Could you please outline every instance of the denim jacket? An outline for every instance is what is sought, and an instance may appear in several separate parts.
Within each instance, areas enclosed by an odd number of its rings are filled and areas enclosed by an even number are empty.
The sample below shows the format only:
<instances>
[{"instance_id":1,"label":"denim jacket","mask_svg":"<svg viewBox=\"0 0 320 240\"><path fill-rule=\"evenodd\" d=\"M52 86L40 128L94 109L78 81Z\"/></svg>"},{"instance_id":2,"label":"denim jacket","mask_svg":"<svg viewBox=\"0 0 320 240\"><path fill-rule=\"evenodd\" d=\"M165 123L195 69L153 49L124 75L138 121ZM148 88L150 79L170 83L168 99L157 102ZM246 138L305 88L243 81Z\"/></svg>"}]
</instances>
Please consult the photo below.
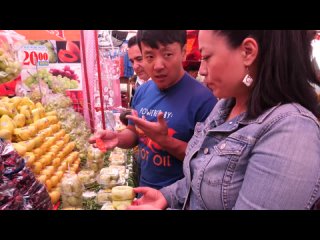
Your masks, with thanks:
<instances>
[{"instance_id":1,"label":"denim jacket","mask_svg":"<svg viewBox=\"0 0 320 240\"><path fill-rule=\"evenodd\" d=\"M169 208L202 210L203 209L309 209L320 196L320 126L318 121L312 113L300 105L295 103L279 105L268 110L254 120L246 120L244 113L231 120L226 122L227 117L234 103L233 99L226 100L222 99L217 104L205 122L197 123L194 134L188 145L183 167L185 177L173 184L160 190L167 200Z\"/></svg>"}]
</instances>

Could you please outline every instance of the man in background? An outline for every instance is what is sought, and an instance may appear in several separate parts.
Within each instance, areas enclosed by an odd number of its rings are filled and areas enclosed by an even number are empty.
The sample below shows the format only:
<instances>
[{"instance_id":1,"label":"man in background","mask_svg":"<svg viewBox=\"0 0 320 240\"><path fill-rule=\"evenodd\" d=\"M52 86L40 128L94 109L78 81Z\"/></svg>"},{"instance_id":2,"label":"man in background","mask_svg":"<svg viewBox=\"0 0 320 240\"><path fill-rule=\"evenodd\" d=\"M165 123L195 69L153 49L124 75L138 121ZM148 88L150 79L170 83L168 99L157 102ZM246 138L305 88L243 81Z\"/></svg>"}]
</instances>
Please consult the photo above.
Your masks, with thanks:
<instances>
[{"instance_id":1,"label":"man in background","mask_svg":"<svg viewBox=\"0 0 320 240\"><path fill-rule=\"evenodd\" d=\"M130 81L134 81L132 88L130 103L130 108L131 106L132 100L134 95L137 88L144 83L149 80L149 76L144 70L144 68L142 64L142 55L138 45L136 36L132 36L128 41L128 53L129 59L133 67L134 71L136 74L136 76L133 76L130 80Z\"/></svg>"}]
</instances>

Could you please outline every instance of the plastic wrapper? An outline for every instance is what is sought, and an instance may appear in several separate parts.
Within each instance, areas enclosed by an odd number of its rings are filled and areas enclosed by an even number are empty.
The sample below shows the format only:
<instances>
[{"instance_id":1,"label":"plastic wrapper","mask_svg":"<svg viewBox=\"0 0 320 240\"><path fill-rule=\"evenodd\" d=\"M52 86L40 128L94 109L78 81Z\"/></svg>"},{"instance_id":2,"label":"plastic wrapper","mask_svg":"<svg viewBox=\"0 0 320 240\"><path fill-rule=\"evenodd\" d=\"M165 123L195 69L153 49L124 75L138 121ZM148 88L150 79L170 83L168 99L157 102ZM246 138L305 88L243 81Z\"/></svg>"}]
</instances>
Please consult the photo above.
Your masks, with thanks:
<instances>
[{"instance_id":1,"label":"plastic wrapper","mask_svg":"<svg viewBox=\"0 0 320 240\"><path fill-rule=\"evenodd\" d=\"M111 152L109 159L109 161L110 161L112 165L124 165L122 166L126 165L127 158L125 154L123 153L119 153Z\"/></svg>"},{"instance_id":2,"label":"plastic wrapper","mask_svg":"<svg viewBox=\"0 0 320 240\"><path fill-rule=\"evenodd\" d=\"M95 191L91 191L91 190L83 193L82 197L83 203L82 201L83 206L82 204L83 209L90 210L98 210L102 207L96 203L96 199L97 193Z\"/></svg>"},{"instance_id":3,"label":"plastic wrapper","mask_svg":"<svg viewBox=\"0 0 320 240\"><path fill-rule=\"evenodd\" d=\"M0 210L47 210L52 209L52 204L48 193L44 185L37 181L34 175L29 168L26 167L24 159L20 157L11 144L0 139Z\"/></svg>"},{"instance_id":4,"label":"plastic wrapper","mask_svg":"<svg viewBox=\"0 0 320 240\"><path fill-rule=\"evenodd\" d=\"M88 200L95 199L97 195L98 194L93 191L87 191L83 193L82 196L83 200Z\"/></svg>"},{"instance_id":5,"label":"plastic wrapper","mask_svg":"<svg viewBox=\"0 0 320 240\"><path fill-rule=\"evenodd\" d=\"M112 202L107 202L105 203L104 203L101 209L102 210L116 210L113 206Z\"/></svg>"},{"instance_id":6,"label":"plastic wrapper","mask_svg":"<svg viewBox=\"0 0 320 240\"><path fill-rule=\"evenodd\" d=\"M120 178L118 169L102 168L104 169L101 169L100 173L97 177L97 181L102 187L106 188L110 188L124 184L124 183L121 178Z\"/></svg>"},{"instance_id":7,"label":"plastic wrapper","mask_svg":"<svg viewBox=\"0 0 320 240\"><path fill-rule=\"evenodd\" d=\"M51 89L53 93L61 93L65 94L66 89L74 89L78 88L78 81L71 79L67 77L62 77L61 75L55 76L50 72L46 69L39 69L38 71L33 74L29 76L23 81L25 85L27 85L30 89L33 85L37 85L40 79Z\"/></svg>"},{"instance_id":8,"label":"plastic wrapper","mask_svg":"<svg viewBox=\"0 0 320 240\"><path fill-rule=\"evenodd\" d=\"M126 210L128 206L130 206L132 204L132 200L127 200L119 201L113 200L112 203L114 209L119 210Z\"/></svg>"},{"instance_id":9,"label":"plastic wrapper","mask_svg":"<svg viewBox=\"0 0 320 240\"><path fill-rule=\"evenodd\" d=\"M111 192L112 194L112 200L115 201L120 201L131 200L131 201L135 198L135 194L133 188L129 186L115 186L117 187L113 187Z\"/></svg>"},{"instance_id":10,"label":"plastic wrapper","mask_svg":"<svg viewBox=\"0 0 320 240\"><path fill-rule=\"evenodd\" d=\"M78 174L78 176L80 180L84 186L89 186L95 182L96 181L95 176L95 172L92 170L88 169L85 169L81 170Z\"/></svg>"},{"instance_id":11,"label":"plastic wrapper","mask_svg":"<svg viewBox=\"0 0 320 240\"><path fill-rule=\"evenodd\" d=\"M20 35L13 31L5 30L0 30L0 84L8 82L18 77L21 71L22 67L22 65L18 58L17 50L18 52L18 50L25 41L24 36Z\"/></svg>"},{"instance_id":12,"label":"plastic wrapper","mask_svg":"<svg viewBox=\"0 0 320 240\"><path fill-rule=\"evenodd\" d=\"M71 173L66 173L62 179L61 185L61 189L62 201L63 207L82 207L82 200L83 186L77 174Z\"/></svg>"},{"instance_id":13,"label":"plastic wrapper","mask_svg":"<svg viewBox=\"0 0 320 240\"><path fill-rule=\"evenodd\" d=\"M90 145L88 149L87 166L88 168L92 170L96 173L100 171L103 168L104 164L104 153L99 150L100 149L95 148Z\"/></svg>"},{"instance_id":14,"label":"plastic wrapper","mask_svg":"<svg viewBox=\"0 0 320 240\"><path fill-rule=\"evenodd\" d=\"M90 147L88 149L88 159L93 160L98 160L102 159L102 161L104 157L104 153L99 150L99 149L92 147L92 145L90 145Z\"/></svg>"},{"instance_id":15,"label":"plastic wrapper","mask_svg":"<svg viewBox=\"0 0 320 240\"><path fill-rule=\"evenodd\" d=\"M93 170L95 173L99 172L99 170L103 168L104 164L103 159L99 160L92 160L88 159L87 162L87 166L88 168Z\"/></svg>"},{"instance_id":16,"label":"plastic wrapper","mask_svg":"<svg viewBox=\"0 0 320 240\"><path fill-rule=\"evenodd\" d=\"M61 94L48 94L44 96L43 97L43 101L42 103L44 104L46 111L52 111L57 109L64 108L72 106L72 102L70 98Z\"/></svg>"},{"instance_id":17,"label":"plastic wrapper","mask_svg":"<svg viewBox=\"0 0 320 240\"><path fill-rule=\"evenodd\" d=\"M117 147L113 149L112 152L113 153L118 154L122 154L120 153L125 154L126 154L126 151L128 151Z\"/></svg>"},{"instance_id":18,"label":"plastic wrapper","mask_svg":"<svg viewBox=\"0 0 320 240\"><path fill-rule=\"evenodd\" d=\"M96 199L96 203L100 205L103 205L108 202L111 203L112 199L112 194L110 189L101 189L97 194Z\"/></svg>"},{"instance_id":19,"label":"plastic wrapper","mask_svg":"<svg viewBox=\"0 0 320 240\"><path fill-rule=\"evenodd\" d=\"M40 102L42 101L42 97L48 95L48 94L52 94L52 91L49 89L47 84L46 84L42 81L40 81L40 84L34 84L29 88L30 90L24 95L30 98L33 102Z\"/></svg>"},{"instance_id":20,"label":"plastic wrapper","mask_svg":"<svg viewBox=\"0 0 320 240\"><path fill-rule=\"evenodd\" d=\"M125 166L114 165L110 165L109 168L110 169L114 169L118 171L120 176L120 177L126 174L126 170Z\"/></svg>"},{"instance_id":21,"label":"plastic wrapper","mask_svg":"<svg viewBox=\"0 0 320 240\"><path fill-rule=\"evenodd\" d=\"M65 207L60 210L84 210L82 208L78 207Z\"/></svg>"}]
</instances>

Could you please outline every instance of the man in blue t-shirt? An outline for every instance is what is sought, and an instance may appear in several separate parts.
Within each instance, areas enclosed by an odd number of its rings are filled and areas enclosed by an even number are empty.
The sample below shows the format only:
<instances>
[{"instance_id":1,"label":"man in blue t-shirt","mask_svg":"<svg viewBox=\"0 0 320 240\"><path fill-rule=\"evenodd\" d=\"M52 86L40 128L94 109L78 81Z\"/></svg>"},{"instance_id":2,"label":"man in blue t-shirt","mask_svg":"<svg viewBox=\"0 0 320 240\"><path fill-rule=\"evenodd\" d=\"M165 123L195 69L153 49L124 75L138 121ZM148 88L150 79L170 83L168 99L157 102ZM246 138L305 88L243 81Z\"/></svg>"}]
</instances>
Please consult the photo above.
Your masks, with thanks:
<instances>
[{"instance_id":1,"label":"man in blue t-shirt","mask_svg":"<svg viewBox=\"0 0 320 240\"><path fill-rule=\"evenodd\" d=\"M140 186L147 186L158 189L169 185L183 177L182 165L187 144L193 134L196 123L205 120L210 113L217 101L209 89L208 89L184 71L182 64L186 53L186 30L139 30L137 34L137 40L142 53L144 68L152 80L140 86L134 96L132 104L134 111L132 116L127 116L129 123L128 127L124 130L120 132L113 132L106 130L98 132L89 141L94 144L96 138L103 139L108 150L115 147L128 148L132 148L139 143L139 156L141 165Z\"/></svg>"}]
</instances>

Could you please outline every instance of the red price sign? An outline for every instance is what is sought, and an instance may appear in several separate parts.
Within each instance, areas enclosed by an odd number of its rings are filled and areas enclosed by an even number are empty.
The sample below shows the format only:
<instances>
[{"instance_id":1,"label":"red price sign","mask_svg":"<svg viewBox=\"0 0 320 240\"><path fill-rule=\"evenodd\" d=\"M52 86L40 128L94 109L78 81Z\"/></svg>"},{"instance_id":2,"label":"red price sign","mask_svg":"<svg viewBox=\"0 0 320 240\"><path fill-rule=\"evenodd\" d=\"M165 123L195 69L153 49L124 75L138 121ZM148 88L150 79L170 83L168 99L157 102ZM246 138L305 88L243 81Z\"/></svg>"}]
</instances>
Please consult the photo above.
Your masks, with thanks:
<instances>
[{"instance_id":1,"label":"red price sign","mask_svg":"<svg viewBox=\"0 0 320 240\"><path fill-rule=\"evenodd\" d=\"M23 62L24 68L33 68L37 65L39 67L46 67L49 65L49 61L48 50L46 46L38 45L27 45L23 46L20 52L22 59L23 57Z\"/></svg>"}]
</instances>

